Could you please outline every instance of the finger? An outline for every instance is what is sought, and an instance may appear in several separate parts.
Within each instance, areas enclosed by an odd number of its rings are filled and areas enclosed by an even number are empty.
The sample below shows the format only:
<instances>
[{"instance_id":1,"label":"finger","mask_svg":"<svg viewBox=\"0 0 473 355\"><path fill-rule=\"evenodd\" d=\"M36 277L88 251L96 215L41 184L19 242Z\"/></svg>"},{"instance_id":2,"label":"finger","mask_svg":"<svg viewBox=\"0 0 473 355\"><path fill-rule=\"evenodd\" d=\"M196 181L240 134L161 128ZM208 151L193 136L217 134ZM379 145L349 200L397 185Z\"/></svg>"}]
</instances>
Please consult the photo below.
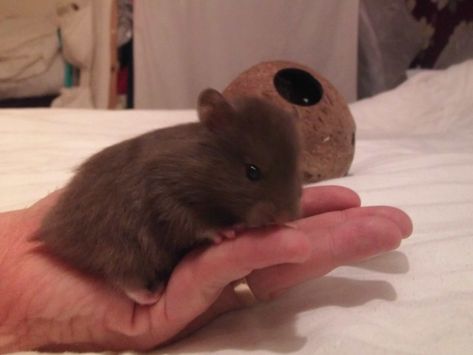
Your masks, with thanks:
<instances>
[{"instance_id":1,"label":"finger","mask_svg":"<svg viewBox=\"0 0 473 355\"><path fill-rule=\"evenodd\" d=\"M162 299L151 312L158 318L163 314L167 314L167 321L175 327L173 331L177 331L186 326L188 322L204 312L217 298L225 287L231 282L247 275L256 269L269 267L279 264L298 263L306 261L310 255L311 247L307 236L299 231L289 228L269 228L249 232L242 235L238 238L190 255L183 260L174 271Z\"/></svg>"},{"instance_id":2,"label":"finger","mask_svg":"<svg viewBox=\"0 0 473 355\"><path fill-rule=\"evenodd\" d=\"M257 299L264 300L273 298L287 289L310 279L324 275L338 266L368 257L397 247L412 225L408 216L403 212L393 208L364 208L354 209L342 218L335 212L304 219L306 231L310 236L311 246L311 256L306 262L299 264L281 264L266 268L253 271L247 278L249 284ZM229 310L243 307L230 284L223 291L220 297L206 312L199 316L186 327L186 331L180 334L181 336L193 331L217 316Z\"/></svg>"},{"instance_id":3,"label":"finger","mask_svg":"<svg viewBox=\"0 0 473 355\"><path fill-rule=\"evenodd\" d=\"M390 219L380 216L362 216L349 219L344 223L321 230L313 230L311 239L312 247L311 257L305 263L294 265L279 265L261 270L256 270L248 277L250 285L258 298L263 299L271 298L288 288L312 278L322 276L338 266L360 260L398 247L403 237L403 233L397 224Z\"/></svg>"},{"instance_id":4,"label":"finger","mask_svg":"<svg viewBox=\"0 0 473 355\"><path fill-rule=\"evenodd\" d=\"M353 191L347 188L339 186L319 186L313 187L304 188L301 200L302 214L305 217L330 211L339 210L360 206L361 202L359 196Z\"/></svg>"},{"instance_id":5,"label":"finger","mask_svg":"<svg viewBox=\"0 0 473 355\"><path fill-rule=\"evenodd\" d=\"M262 300L271 298L289 288L311 278L323 275L339 265L357 260L395 248L399 245L400 241L412 228L409 217L403 212L393 208L379 207L381 208L355 208L342 218L335 212L327 214L336 214L327 217L326 214L311 217L304 220L304 232L310 236L310 258L302 263L282 263L254 271L247 278L249 283L257 298ZM179 335L182 336L193 331L217 316L231 309L240 308L242 306L231 285L227 285L218 298L206 311L196 317ZM325 228L319 227L325 224Z\"/></svg>"},{"instance_id":6,"label":"finger","mask_svg":"<svg viewBox=\"0 0 473 355\"><path fill-rule=\"evenodd\" d=\"M238 238L227 240L218 245L192 252L181 261L174 270L163 294L159 300L154 306L148 307L141 306L133 308L131 321L126 329L126 334L133 337L132 341L145 347L149 344L156 344L171 338L188 326L191 321L197 318L202 322L238 304L236 300L226 297L227 304L215 303L218 297L230 283L247 275L256 269L269 267L282 263L286 264L304 262L310 257L311 246L307 236L303 233L292 228L276 227L248 231L242 234ZM146 332L155 329L160 331L150 335Z\"/></svg>"},{"instance_id":7,"label":"finger","mask_svg":"<svg viewBox=\"0 0 473 355\"><path fill-rule=\"evenodd\" d=\"M343 223L353 218L368 217L382 217L390 220L397 225L401 232L403 237L407 237L412 233L413 227L410 217L403 210L388 206L372 206L368 207L360 207L334 211L306 218L291 223L305 232L309 232L313 229L327 228L339 224Z\"/></svg>"}]
</instances>

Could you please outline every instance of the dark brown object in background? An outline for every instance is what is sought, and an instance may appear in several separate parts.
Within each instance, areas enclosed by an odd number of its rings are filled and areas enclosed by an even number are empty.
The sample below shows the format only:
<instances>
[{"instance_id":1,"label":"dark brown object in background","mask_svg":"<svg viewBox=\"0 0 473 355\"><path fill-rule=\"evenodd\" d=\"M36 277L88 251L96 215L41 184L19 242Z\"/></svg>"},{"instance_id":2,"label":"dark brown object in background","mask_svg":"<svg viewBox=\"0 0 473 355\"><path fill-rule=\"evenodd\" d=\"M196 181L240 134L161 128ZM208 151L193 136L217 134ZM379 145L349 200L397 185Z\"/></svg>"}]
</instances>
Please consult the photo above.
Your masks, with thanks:
<instances>
[{"instance_id":1,"label":"dark brown object in background","mask_svg":"<svg viewBox=\"0 0 473 355\"><path fill-rule=\"evenodd\" d=\"M294 114L302 139L302 168L305 183L309 183L347 175L354 156L355 142L355 122L344 99L330 82L319 74L309 68L299 64L283 61L272 61L258 64L239 75L222 93L230 100L240 96L256 96L264 98L276 105Z\"/></svg>"},{"instance_id":2,"label":"dark brown object in background","mask_svg":"<svg viewBox=\"0 0 473 355\"><path fill-rule=\"evenodd\" d=\"M473 20L473 0L447 0L443 6L436 1L428 0L413 0L413 7L411 10L412 15L420 22L424 21L424 26L432 26L433 32L426 47L420 51L410 65L410 68L439 68L437 64L438 60L450 41L460 47L463 43L455 43L453 35L459 26L470 24ZM472 56L471 47L469 48L462 48L464 52L464 60ZM443 68L446 64L451 65L459 63L452 58L442 65Z\"/></svg>"},{"instance_id":3,"label":"dark brown object in background","mask_svg":"<svg viewBox=\"0 0 473 355\"><path fill-rule=\"evenodd\" d=\"M18 98L14 98L10 99L0 100L0 108L21 108L44 107L50 107L51 103L58 95L49 95L47 96L34 97Z\"/></svg>"},{"instance_id":4,"label":"dark brown object in background","mask_svg":"<svg viewBox=\"0 0 473 355\"><path fill-rule=\"evenodd\" d=\"M117 48L117 35L118 17L117 10L118 12L117 4L116 0L112 2L111 8L110 27L111 25L110 34L110 76L109 93L109 97L108 108L113 109L117 108L118 103L117 90L117 80L119 68Z\"/></svg>"}]
</instances>

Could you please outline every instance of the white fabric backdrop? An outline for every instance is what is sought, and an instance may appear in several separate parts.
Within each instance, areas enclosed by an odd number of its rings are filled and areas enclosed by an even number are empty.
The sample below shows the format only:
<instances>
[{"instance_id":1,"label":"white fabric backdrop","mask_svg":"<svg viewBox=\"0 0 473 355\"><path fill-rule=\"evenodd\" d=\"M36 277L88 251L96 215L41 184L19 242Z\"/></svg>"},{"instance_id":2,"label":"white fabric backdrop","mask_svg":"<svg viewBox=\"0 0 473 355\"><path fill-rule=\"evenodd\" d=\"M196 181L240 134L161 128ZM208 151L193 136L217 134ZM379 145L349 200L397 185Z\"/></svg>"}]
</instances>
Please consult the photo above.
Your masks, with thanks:
<instances>
[{"instance_id":1,"label":"white fabric backdrop","mask_svg":"<svg viewBox=\"0 0 473 355\"><path fill-rule=\"evenodd\" d=\"M249 0L229 1L215 0L197 1L175 0L141 0L135 2L134 29L135 108L192 108L200 90L209 86L222 89L243 70L264 60L285 59L302 63L318 71L329 79L340 91L349 102L356 98L356 85L358 0L345 1L341 0Z\"/></svg>"}]
</instances>

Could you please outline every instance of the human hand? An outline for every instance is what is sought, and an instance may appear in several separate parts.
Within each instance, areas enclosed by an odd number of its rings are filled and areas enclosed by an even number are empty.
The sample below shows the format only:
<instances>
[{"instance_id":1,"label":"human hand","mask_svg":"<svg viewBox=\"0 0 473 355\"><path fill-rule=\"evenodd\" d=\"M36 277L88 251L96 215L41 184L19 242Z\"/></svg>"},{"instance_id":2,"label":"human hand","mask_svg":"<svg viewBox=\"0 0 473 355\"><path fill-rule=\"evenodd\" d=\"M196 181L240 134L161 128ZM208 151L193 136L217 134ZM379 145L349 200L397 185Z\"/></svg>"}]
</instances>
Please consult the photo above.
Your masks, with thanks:
<instances>
[{"instance_id":1,"label":"human hand","mask_svg":"<svg viewBox=\"0 0 473 355\"><path fill-rule=\"evenodd\" d=\"M258 300L267 301L289 288L309 279L322 276L338 266L366 258L398 247L402 239L412 233L412 225L408 216L400 210L390 207L360 207L360 200L354 192L343 187L326 187L305 188L302 200L303 218L293 223L294 227L265 228L246 232L236 238L208 248L196 250L184 258L174 271L164 293L158 302L151 306L140 306L107 285L79 272L42 252L30 238L39 226L44 215L57 199L58 193L51 194L28 209L0 215L0 336L0 351L27 350L41 348L51 350L147 350L180 337L202 326L220 314L243 306L230 285L234 281L245 276Z\"/></svg>"}]
</instances>

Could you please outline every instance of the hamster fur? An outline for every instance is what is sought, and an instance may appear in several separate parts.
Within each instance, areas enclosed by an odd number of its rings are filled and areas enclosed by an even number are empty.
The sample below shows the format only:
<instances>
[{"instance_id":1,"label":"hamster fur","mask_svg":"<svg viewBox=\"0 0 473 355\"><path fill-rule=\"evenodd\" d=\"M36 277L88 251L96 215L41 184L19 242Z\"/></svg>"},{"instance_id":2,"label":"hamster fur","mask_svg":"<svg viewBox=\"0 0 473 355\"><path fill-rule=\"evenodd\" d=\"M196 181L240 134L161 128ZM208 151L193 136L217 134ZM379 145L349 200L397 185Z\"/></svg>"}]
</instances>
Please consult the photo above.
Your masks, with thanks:
<instances>
[{"instance_id":1,"label":"hamster fur","mask_svg":"<svg viewBox=\"0 0 473 355\"><path fill-rule=\"evenodd\" d=\"M260 98L243 98L230 103L216 90L206 89L200 95L198 101L199 122L180 125L153 131L108 147L86 160L66 187L58 202L46 216L37 234L48 250L72 265L120 288L139 303L151 303L149 298L136 296L141 290L148 295L160 290L166 282L176 264L189 250L210 240L222 230L238 226L254 227L284 222L297 218L301 193L301 180L299 170L299 138L293 117Z\"/></svg>"}]
</instances>

